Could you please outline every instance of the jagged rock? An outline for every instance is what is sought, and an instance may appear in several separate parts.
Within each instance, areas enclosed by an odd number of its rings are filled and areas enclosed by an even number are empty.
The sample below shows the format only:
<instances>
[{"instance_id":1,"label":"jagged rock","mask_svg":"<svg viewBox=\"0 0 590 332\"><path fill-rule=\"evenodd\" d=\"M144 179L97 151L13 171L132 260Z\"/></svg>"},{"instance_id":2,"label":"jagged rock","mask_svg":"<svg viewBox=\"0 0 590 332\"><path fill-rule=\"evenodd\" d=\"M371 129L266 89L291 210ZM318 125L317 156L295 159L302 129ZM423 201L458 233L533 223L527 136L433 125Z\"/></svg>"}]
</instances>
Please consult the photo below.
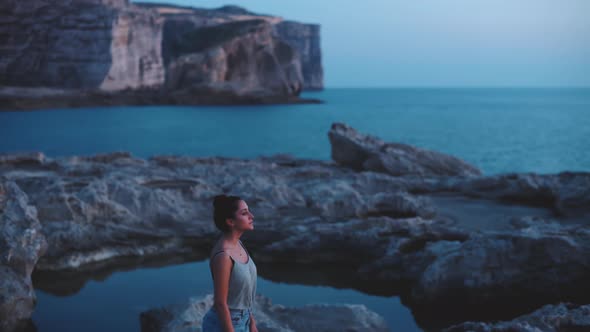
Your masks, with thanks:
<instances>
[{"instance_id":1,"label":"jagged rock","mask_svg":"<svg viewBox=\"0 0 590 332\"><path fill-rule=\"evenodd\" d=\"M36 301L31 280L31 274L39 257L43 255L47 246L46 240L41 232L41 227L37 218L36 209L30 205L25 194L12 182L0 178L0 223L1 227L0 238L0 291L0 331L11 331L28 324L27 320L31 317Z\"/></svg>"},{"instance_id":2,"label":"jagged rock","mask_svg":"<svg viewBox=\"0 0 590 332\"><path fill-rule=\"evenodd\" d=\"M590 226L577 225L567 226L536 219L524 218L514 223L516 230L473 234L457 248L442 255L425 269L412 293L412 303L423 310L435 309L441 306L461 317L461 310L468 310L475 305L482 307L499 307L524 309L527 302L539 304L557 301L563 298L576 299L582 294L590 294L590 286L586 281L590 272ZM528 299L524 301L514 301L515 298Z\"/></svg>"},{"instance_id":3,"label":"jagged rock","mask_svg":"<svg viewBox=\"0 0 590 332\"><path fill-rule=\"evenodd\" d=\"M368 309L364 305L342 304L311 304L300 307L286 307L282 305L272 304L270 299L258 294L253 310L259 331L263 332L338 331L345 329L349 331L389 331L386 322L382 317ZM140 318L142 332L162 332L201 331L202 318L213 304L213 295L207 295L201 298L191 298L186 304L174 305L163 308L142 312Z\"/></svg>"},{"instance_id":4,"label":"jagged rock","mask_svg":"<svg viewBox=\"0 0 590 332\"><path fill-rule=\"evenodd\" d=\"M536 311L530 314L519 317L513 320L493 323L479 322L467 322L447 328L443 332L503 332L507 331L524 332L555 332L578 331L590 331L590 305L584 305L580 306L572 304L562 303L557 305L547 305Z\"/></svg>"},{"instance_id":5,"label":"jagged rock","mask_svg":"<svg viewBox=\"0 0 590 332\"><path fill-rule=\"evenodd\" d=\"M358 171L364 170L387 173L396 176L408 175L431 176L461 176L466 177L482 175L478 169L454 157L436 152L425 150L399 143L386 143L375 137L359 133L354 129L342 123L334 123L328 135L332 146L331 154L333 160L340 164Z\"/></svg>"}]
</instances>

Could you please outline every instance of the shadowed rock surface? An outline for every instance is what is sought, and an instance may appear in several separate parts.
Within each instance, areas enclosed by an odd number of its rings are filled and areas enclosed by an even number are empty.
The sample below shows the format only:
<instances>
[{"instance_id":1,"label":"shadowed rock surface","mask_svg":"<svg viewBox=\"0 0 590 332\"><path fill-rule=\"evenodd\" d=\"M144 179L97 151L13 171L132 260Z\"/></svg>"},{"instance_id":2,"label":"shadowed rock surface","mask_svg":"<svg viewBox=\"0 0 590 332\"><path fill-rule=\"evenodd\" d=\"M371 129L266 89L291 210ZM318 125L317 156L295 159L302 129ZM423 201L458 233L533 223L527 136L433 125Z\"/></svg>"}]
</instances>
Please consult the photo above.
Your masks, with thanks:
<instances>
[{"instance_id":1,"label":"shadowed rock surface","mask_svg":"<svg viewBox=\"0 0 590 332\"><path fill-rule=\"evenodd\" d=\"M530 332L536 332L540 331L547 332L561 332L590 331L590 305L577 306L572 304L560 304L556 305L548 305L532 313L507 322L488 323L480 322L467 322L444 330L444 332L500 332L507 331Z\"/></svg>"},{"instance_id":2,"label":"shadowed rock surface","mask_svg":"<svg viewBox=\"0 0 590 332\"><path fill-rule=\"evenodd\" d=\"M31 281L31 274L39 257L44 254L47 244L41 230L41 226L38 221L36 208L28 204L26 195L15 184L0 177L0 224L1 228L0 237L0 331L10 331L27 326L36 302L36 298Z\"/></svg>"},{"instance_id":3,"label":"shadowed rock surface","mask_svg":"<svg viewBox=\"0 0 590 332\"><path fill-rule=\"evenodd\" d=\"M473 167L448 157L412 147L405 150L404 162L399 170L368 171L329 161L297 159L285 154L252 159L163 156L141 159L124 152L92 156L49 158L40 153L0 155L0 175L17 185L37 211L42 230L49 244L47 252L35 266L38 273L67 273L79 268L89 274L94 268L102 270L132 259L206 257L218 234L211 220L211 198L218 193L240 194L255 214L255 232L246 234L245 240L257 263L278 266L293 264L301 271L316 271L329 263L330 268L350 271L345 278L318 277L315 282L358 289L379 295L399 295L412 310L419 324L427 328L438 329L466 320L511 319L548 303L567 302L590 303L590 290L586 281L590 276L589 173L563 173L554 175L514 174L491 176L476 175ZM372 153L376 159L384 159L371 143L354 147L359 155ZM354 142L360 135L351 129L338 131L338 140ZM333 144L334 155L345 155L349 148L347 144ZM434 160L439 155L445 162Z\"/></svg>"},{"instance_id":4,"label":"shadowed rock surface","mask_svg":"<svg viewBox=\"0 0 590 332\"><path fill-rule=\"evenodd\" d=\"M385 320L377 314L369 310L363 305L341 304L336 305L324 304L311 304L300 307L287 307L277 304L272 304L270 299L258 294L253 310L256 318L258 330L262 332L272 332L341 331L345 327L347 331L377 331L389 331ZM174 305L158 309L154 309L141 313L140 319L142 332L174 332L189 331L200 332L203 317L213 304L213 295L207 295L202 298L191 298L186 304Z\"/></svg>"},{"instance_id":5,"label":"shadowed rock surface","mask_svg":"<svg viewBox=\"0 0 590 332\"><path fill-rule=\"evenodd\" d=\"M279 37L297 51L301 60L303 79L304 84L303 88L306 90L322 90L324 87L324 76L322 64L322 58L320 40L320 25L312 24L303 24L291 21L282 21L274 26ZM287 48L284 48L283 52L289 52Z\"/></svg>"},{"instance_id":6,"label":"shadowed rock surface","mask_svg":"<svg viewBox=\"0 0 590 332\"><path fill-rule=\"evenodd\" d=\"M282 25L282 18L251 13L239 7L227 6L211 10L153 4L132 4L125 0L72 0L65 2L48 2L41 0L6 0L0 11L0 32L5 38L0 54L0 109L7 110L44 108L121 105L174 105L295 103L306 102L298 97L305 86L304 75L310 79L310 88L317 89L322 85L321 52L319 48L319 26L291 22Z\"/></svg>"},{"instance_id":7,"label":"shadowed rock surface","mask_svg":"<svg viewBox=\"0 0 590 332\"><path fill-rule=\"evenodd\" d=\"M301 72L301 63L296 53L287 45L273 36L272 25L264 20L245 20L225 23L209 27L196 27L192 29L185 28L185 32L165 48L170 49L166 85L168 90L178 90L193 86L222 91L233 92L239 95L255 94L285 96L298 96L302 90L303 78ZM178 35L178 30L174 28L174 33Z\"/></svg>"}]
</instances>

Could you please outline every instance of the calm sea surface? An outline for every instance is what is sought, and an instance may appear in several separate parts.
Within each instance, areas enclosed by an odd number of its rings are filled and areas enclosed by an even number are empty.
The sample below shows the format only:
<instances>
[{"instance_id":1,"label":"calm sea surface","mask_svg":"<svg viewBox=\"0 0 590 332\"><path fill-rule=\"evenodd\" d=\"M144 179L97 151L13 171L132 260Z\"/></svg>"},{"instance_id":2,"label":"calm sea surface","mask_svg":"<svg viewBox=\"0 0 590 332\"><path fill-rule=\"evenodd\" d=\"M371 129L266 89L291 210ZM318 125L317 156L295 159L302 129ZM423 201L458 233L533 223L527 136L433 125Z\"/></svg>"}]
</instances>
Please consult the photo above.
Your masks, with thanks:
<instances>
[{"instance_id":1,"label":"calm sea surface","mask_svg":"<svg viewBox=\"0 0 590 332\"><path fill-rule=\"evenodd\" d=\"M479 167L487 174L510 172L527 172L552 173L567 170L590 170L590 89L333 89L305 95L324 100L325 104L236 107L124 107L0 113L0 152L41 151L49 156L84 155L115 151L129 151L141 157L163 154L177 154L197 156L225 156L249 158L288 152L296 157L330 159L330 148L327 133L332 122L344 122L365 133L378 136L385 140L405 143L454 155Z\"/></svg>"},{"instance_id":2,"label":"calm sea surface","mask_svg":"<svg viewBox=\"0 0 590 332\"><path fill-rule=\"evenodd\" d=\"M590 171L590 89L331 89L317 93L306 93L307 97L323 99L325 104L237 107L122 107L0 113L0 153L27 151L43 151L47 156L86 155L115 151L129 151L140 158L163 154L202 156L224 156L249 158L280 153L288 153L301 158L330 159L330 147L327 134L332 122L345 122L362 132L381 137L385 140L405 143L454 155L479 167L487 174L510 172L553 173L563 171ZM126 272L116 272L104 280L88 282L77 294L66 296L57 296L38 290L38 303L33 318L39 331L139 331L139 312L151 308L184 301L190 297L211 292L212 285L206 261L158 268L144 268ZM277 303L288 305L302 305L308 303L361 303L384 316L394 331L419 331L408 309L401 305L398 298L367 295L354 290L287 284L267 280L259 277L259 291Z\"/></svg>"}]
</instances>

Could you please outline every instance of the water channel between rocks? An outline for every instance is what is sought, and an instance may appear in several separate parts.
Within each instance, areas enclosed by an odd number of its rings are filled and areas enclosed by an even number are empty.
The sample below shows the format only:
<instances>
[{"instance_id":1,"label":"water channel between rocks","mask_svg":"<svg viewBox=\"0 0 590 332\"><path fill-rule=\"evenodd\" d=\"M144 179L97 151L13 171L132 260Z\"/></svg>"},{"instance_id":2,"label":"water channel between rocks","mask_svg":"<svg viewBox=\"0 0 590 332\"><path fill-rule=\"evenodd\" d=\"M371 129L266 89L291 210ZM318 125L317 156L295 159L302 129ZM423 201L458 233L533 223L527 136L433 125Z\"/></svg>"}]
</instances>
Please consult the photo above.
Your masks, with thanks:
<instances>
[{"instance_id":1,"label":"water channel between rocks","mask_svg":"<svg viewBox=\"0 0 590 332\"><path fill-rule=\"evenodd\" d=\"M139 317L140 313L149 309L184 302L191 297L196 297L212 292L212 283L207 260L159 267L144 267L129 271L118 271L101 276L97 275L87 281L74 280L69 284L62 275L62 280L55 280L57 275L34 275L34 279L38 303L32 316L38 332L49 332L56 331L65 332L74 331L97 332L140 331ZM307 285L310 281L301 280L303 284L295 284L269 280L263 276L259 265L258 292L272 299L273 303L288 306L299 306L312 303L321 303L336 304L340 303L361 304L385 318L392 331L422 331L415 322L410 310L401 304L399 297L393 297L370 295L351 289L341 289L332 287Z\"/></svg>"}]
</instances>

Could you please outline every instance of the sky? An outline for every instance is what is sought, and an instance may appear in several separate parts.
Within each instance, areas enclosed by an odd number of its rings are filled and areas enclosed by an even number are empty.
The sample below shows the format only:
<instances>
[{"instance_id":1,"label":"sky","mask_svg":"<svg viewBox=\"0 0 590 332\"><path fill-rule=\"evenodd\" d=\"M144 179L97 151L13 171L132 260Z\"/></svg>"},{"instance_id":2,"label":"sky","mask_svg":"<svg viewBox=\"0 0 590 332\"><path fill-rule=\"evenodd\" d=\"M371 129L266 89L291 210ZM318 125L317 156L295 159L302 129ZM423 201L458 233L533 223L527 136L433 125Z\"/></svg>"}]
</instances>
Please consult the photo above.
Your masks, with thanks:
<instances>
[{"instance_id":1,"label":"sky","mask_svg":"<svg viewBox=\"0 0 590 332\"><path fill-rule=\"evenodd\" d=\"M194 0L143 0L147 2L163 2L209 8L230 4L238 5L254 12L281 16L286 19L321 25L321 43L326 87L590 87L590 0L341 0L250 0L246 1Z\"/></svg>"}]
</instances>

